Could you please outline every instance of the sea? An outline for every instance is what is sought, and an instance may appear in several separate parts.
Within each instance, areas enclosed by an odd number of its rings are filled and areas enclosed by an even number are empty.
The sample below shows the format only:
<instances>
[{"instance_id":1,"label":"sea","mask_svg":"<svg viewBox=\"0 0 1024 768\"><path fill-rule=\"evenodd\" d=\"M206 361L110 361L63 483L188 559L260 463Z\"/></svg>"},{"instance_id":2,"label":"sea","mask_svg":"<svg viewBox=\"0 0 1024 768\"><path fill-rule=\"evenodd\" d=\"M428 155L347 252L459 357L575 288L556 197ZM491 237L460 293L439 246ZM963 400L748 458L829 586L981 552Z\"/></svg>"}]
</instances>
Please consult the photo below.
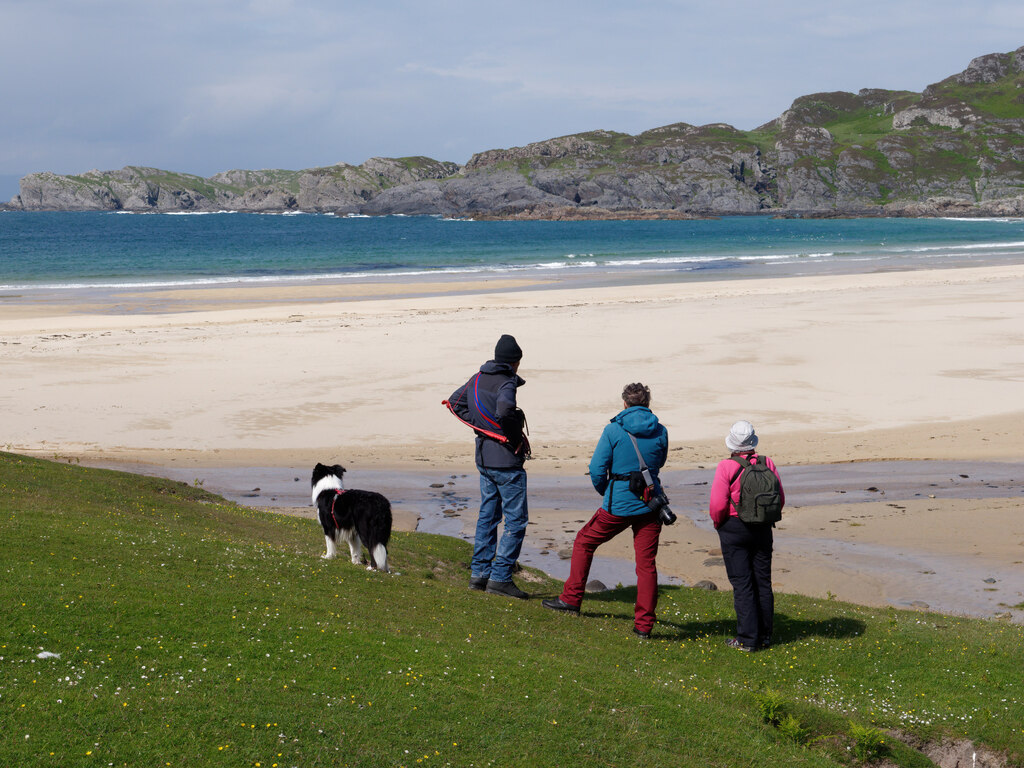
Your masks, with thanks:
<instances>
[{"instance_id":1,"label":"sea","mask_svg":"<svg viewBox=\"0 0 1024 768\"><path fill-rule=\"evenodd\" d=\"M642 279L661 280L699 280L1017 264L1024 262L1024 219L783 219L755 216L685 221L479 221L428 216L349 217L315 214L190 213L136 214L113 212L7 212L0 212L0 301L46 293L250 284L473 279L516 276L550 281Z\"/></svg>"}]
</instances>

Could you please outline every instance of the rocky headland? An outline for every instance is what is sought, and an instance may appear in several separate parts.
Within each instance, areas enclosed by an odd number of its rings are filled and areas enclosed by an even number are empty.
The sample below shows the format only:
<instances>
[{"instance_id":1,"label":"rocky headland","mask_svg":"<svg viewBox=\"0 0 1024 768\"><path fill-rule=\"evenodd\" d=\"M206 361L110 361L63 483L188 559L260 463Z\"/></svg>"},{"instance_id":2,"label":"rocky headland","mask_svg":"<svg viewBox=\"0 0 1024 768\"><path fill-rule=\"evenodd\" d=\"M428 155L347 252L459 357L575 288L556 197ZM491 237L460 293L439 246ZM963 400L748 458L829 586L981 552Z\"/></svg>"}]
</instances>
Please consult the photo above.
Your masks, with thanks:
<instances>
[{"instance_id":1,"label":"rocky headland","mask_svg":"<svg viewBox=\"0 0 1024 768\"><path fill-rule=\"evenodd\" d=\"M464 166L423 157L373 158L356 167L345 163L304 170L235 170L204 177L138 166L72 175L33 172L20 181L20 193L5 208L20 210L62 210L312 212L365 215L424 215L514 219L683 218L751 214L798 216L1024 216L1024 46L1011 53L986 55L972 60L965 70L927 87L922 93L876 89L800 96L781 116L749 132L722 123L700 126L678 123L634 135L598 130L506 149L494 149L475 154Z\"/></svg>"}]
</instances>

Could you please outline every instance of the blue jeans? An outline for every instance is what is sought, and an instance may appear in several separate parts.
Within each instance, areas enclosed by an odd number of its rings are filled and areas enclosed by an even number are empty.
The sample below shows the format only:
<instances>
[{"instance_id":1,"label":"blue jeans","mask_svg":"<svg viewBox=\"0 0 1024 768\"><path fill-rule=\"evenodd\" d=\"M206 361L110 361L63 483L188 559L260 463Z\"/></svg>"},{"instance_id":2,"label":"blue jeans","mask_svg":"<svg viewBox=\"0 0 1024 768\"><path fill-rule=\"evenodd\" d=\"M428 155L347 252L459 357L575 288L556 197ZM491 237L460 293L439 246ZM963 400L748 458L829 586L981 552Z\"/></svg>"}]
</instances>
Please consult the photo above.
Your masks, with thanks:
<instances>
[{"instance_id":1,"label":"blue jeans","mask_svg":"<svg viewBox=\"0 0 1024 768\"><path fill-rule=\"evenodd\" d=\"M474 551L471 563L471 572L473 579L485 577L497 582L512 581L512 570L520 554L528 520L526 471L520 468L494 469L477 466L480 476L481 502L475 537ZM499 543L496 530L504 517L503 532Z\"/></svg>"}]
</instances>

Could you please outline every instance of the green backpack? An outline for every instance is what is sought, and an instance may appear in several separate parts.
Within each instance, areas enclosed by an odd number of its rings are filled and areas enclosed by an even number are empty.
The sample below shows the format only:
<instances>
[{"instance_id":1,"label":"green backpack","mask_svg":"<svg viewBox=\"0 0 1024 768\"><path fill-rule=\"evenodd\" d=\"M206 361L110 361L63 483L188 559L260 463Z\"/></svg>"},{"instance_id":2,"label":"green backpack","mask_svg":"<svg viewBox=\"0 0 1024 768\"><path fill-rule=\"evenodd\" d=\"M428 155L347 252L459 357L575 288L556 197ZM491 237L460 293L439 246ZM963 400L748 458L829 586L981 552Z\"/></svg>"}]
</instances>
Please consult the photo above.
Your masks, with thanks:
<instances>
[{"instance_id":1,"label":"green backpack","mask_svg":"<svg viewBox=\"0 0 1024 768\"><path fill-rule=\"evenodd\" d=\"M752 524L774 524L782 519L782 500L779 481L776 475L767 465L766 457L758 457L759 461L755 465L741 455L729 457L741 465L740 493L739 501L735 506L740 521Z\"/></svg>"}]
</instances>

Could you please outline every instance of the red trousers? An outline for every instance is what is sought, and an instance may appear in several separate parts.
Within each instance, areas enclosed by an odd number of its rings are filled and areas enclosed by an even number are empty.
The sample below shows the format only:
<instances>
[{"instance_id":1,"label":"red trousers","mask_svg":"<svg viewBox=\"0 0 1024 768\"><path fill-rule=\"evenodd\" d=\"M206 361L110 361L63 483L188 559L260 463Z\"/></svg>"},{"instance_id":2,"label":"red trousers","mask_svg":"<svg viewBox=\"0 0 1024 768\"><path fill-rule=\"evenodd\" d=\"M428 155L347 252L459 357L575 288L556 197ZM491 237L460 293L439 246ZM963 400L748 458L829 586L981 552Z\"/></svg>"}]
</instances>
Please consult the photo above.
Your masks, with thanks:
<instances>
[{"instance_id":1,"label":"red trousers","mask_svg":"<svg viewBox=\"0 0 1024 768\"><path fill-rule=\"evenodd\" d=\"M656 618L655 611L658 597L656 559L662 525L656 513L633 516L615 516L600 507L594 515L577 534L574 542L569 576L564 585L561 600L566 604L579 607L582 601L595 550L601 545L628 528L633 530L637 583L637 596L635 608L635 628L643 632L651 632Z\"/></svg>"}]
</instances>

